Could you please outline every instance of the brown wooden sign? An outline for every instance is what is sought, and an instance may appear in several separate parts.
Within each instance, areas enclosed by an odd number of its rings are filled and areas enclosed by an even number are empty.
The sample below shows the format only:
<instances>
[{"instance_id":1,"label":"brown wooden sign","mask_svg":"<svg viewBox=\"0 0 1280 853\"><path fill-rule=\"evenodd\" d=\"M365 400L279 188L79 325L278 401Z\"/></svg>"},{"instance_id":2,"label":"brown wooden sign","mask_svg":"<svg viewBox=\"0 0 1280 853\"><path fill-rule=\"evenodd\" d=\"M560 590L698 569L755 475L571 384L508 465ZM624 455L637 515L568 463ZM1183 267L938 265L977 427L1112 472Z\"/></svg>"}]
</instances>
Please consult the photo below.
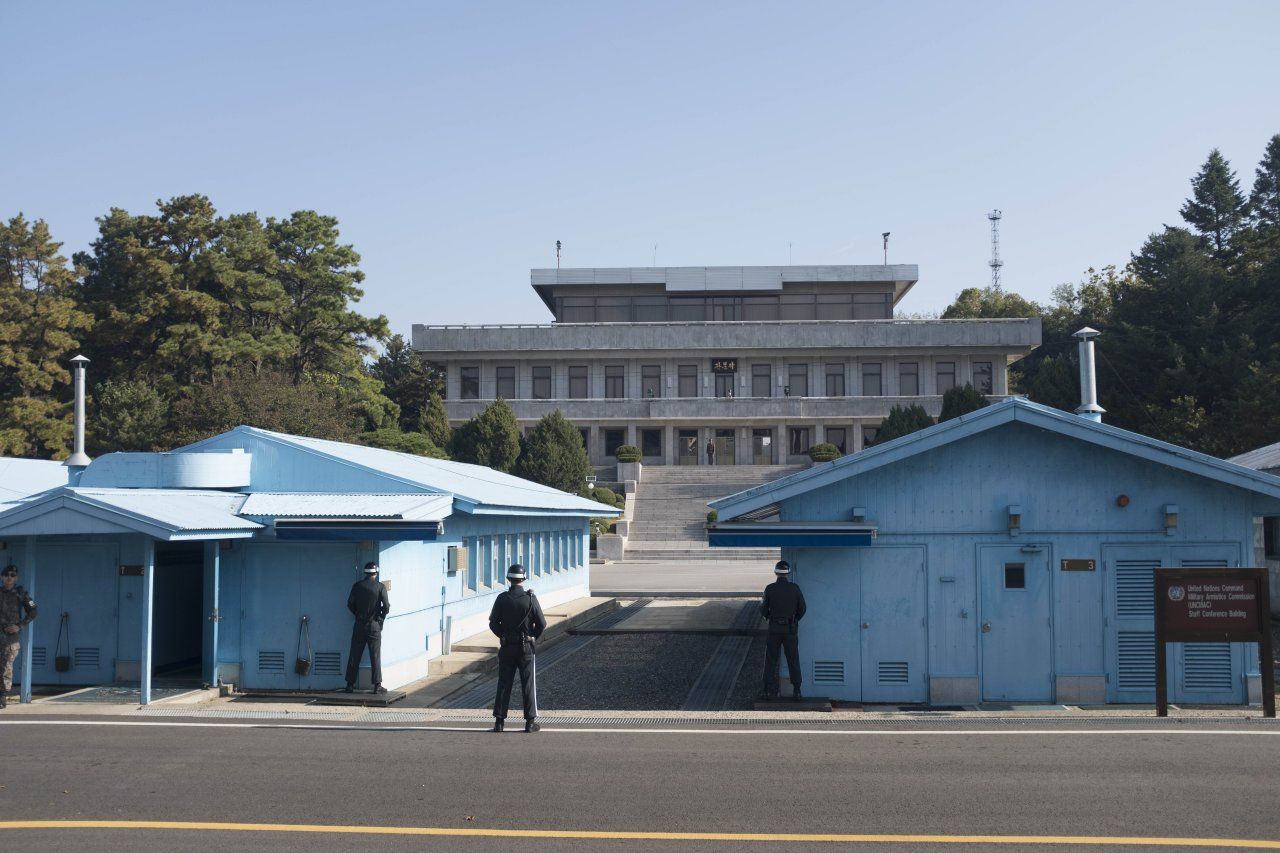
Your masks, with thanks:
<instances>
[{"instance_id":1,"label":"brown wooden sign","mask_svg":"<svg viewBox=\"0 0 1280 853\"><path fill-rule=\"evenodd\" d=\"M1166 644L1172 642L1255 642L1259 644L1264 715L1275 717L1275 694L1270 619L1269 585L1266 569L1181 568L1155 571L1155 611L1156 695L1158 716L1167 716L1167 679Z\"/></svg>"}]
</instances>

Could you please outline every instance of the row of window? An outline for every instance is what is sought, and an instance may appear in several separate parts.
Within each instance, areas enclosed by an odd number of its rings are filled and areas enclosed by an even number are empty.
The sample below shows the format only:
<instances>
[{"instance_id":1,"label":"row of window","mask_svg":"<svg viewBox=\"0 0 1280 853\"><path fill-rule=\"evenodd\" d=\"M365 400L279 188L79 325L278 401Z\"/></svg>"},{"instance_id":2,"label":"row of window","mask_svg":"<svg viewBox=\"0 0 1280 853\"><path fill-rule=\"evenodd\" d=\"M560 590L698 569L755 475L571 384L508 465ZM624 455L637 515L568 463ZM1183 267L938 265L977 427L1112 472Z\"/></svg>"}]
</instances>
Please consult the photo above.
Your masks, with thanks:
<instances>
[{"instance_id":1,"label":"row of window","mask_svg":"<svg viewBox=\"0 0 1280 853\"><path fill-rule=\"evenodd\" d=\"M468 555L466 589L473 592L481 589L505 585L506 569L513 563L522 563L529 577L538 577L579 568L585 564L582 534L571 530L539 532L464 538L463 543Z\"/></svg>"},{"instance_id":2,"label":"row of window","mask_svg":"<svg viewBox=\"0 0 1280 853\"><path fill-rule=\"evenodd\" d=\"M555 300L555 314L559 322L572 323L616 322L786 321L892 319L892 292L867 293L754 295L750 296L602 296L560 297Z\"/></svg>"},{"instance_id":3,"label":"row of window","mask_svg":"<svg viewBox=\"0 0 1280 853\"><path fill-rule=\"evenodd\" d=\"M750 366L750 397L805 396L843 397L847 395L846 364L838 362L824 364L822 393L811 393L810 382L810 363L788 363L777 395L773 383L773 364L756 362ZM884 365L880 362L862 362L860 366L861 396L884 396ZM699 365L682 363L676 369L675 396L681 398L699 397ZM672 396L664 393L662 365L641 365L639 397L646 398ZM627 399L626 364L604 366L604 398ZM552 399L554 394L552 365L533 365L531 369L531 399ZM898 396L920 395L920 362L898 362ZM513 365L495 366L495 398L518 399L517 368ZM589 366L571 364L568 368L568 399L586 399L590 397ZM460 368L460 399L480 399L480 365L465 365ZM972 364L972 386L981 393L992 394L994 387L993 361L977 361ZM942 394L957 386L957 361L934 363L936 394ZM736 372L715 373L715 397L735 397Z\"/></svg>"},{"instance_id":4,"label":"row of window","mask_svg":"<svg viewBox=\"0 0 1280 853\"><path fill-rule=\"evenodd\" d=\"M753 460L758 464L772 464L774 432L771 428L752 429L752 446ZM642 428L637 430L642 456L649 458L664 458L663 437L664 430L659 428ZM701 451L698 431L694 429L677 429L675 435L678 459L697 459ZM814 427L787 427L788 454L794 456L806 454L813 442ZM827 427L824 432L824 442L834 444L842 454L853 451L850 431L844 427ZM733 444L736 440L734 429L716 430L716 454L727 460L734 459ZM603 429L604 456L613 456L626 441L626 429ZM879 426L865 425L861 427L862 447L868 447L876 442ZM589 447L589 429L580 427L584 448Z\"/></svg>"}]
</instances>

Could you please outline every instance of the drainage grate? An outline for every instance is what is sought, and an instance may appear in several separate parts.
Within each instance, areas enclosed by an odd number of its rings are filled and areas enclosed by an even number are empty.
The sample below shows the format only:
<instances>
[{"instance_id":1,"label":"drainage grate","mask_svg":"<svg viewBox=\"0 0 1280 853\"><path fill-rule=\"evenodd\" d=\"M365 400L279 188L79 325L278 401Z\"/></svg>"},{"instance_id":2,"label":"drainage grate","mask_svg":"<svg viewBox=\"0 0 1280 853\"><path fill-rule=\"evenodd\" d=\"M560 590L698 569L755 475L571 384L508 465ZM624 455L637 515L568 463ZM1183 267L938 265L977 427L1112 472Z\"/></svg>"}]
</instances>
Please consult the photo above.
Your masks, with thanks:
<instances>
[{"instance_id":1,"label":"drainage grate","mask_svg":"<svg viewBox=\"0 0 1280 853\"><path fill-rule=\"evenodd\" d=\"M315 652L314 657L314 672L319 675L337 675L341 674L341 652L327 651L329 652Z\"/></svg>"},{"instance_id":2,"label":"drainage grate","mask_svg":"<svg viewBox=\"0 0 1280 853\"><path fill-rule=\"evenodd\" d=\"M261 673L284 674L285 670L284 663L284 651L259 651L258 656L258 671Z\"/></svg>"},{"instance_id":3,"label":"drainage grate","mask_svg":"<svg viewBox=\"0 0 1280 853\"><path fill-rule=\"evenodd\" d=\"M80 669L98 669L100 665L100 650L96 647L79 647L74 649L73 659L75 668Z\"/></svg>"}]
</instances>

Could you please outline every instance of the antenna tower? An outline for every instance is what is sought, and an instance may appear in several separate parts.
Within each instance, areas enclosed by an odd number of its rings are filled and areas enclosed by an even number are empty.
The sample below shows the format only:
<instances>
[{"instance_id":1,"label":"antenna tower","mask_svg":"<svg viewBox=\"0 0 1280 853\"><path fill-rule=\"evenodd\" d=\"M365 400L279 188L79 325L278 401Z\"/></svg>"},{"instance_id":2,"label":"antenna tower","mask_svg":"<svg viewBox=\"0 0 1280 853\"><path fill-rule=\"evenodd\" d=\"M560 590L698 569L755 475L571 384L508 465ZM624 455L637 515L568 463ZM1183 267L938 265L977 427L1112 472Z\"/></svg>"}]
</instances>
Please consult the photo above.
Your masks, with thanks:
<instances>
[{"instance_id":1,"label":"antenna tower","mask_svg":"<svg viewBox=\"0 0 1280 853\"><path fill-rule=\"evenodd\" d=\"M995 209L986 216L991 221L991 259L989 263L991 270L991 283L992 289L997 291L1001 289L1001 269L1004 263L1000 258L1000 246L999 227L1002 213L999 209Z\"/></svg>"}]
</instances>

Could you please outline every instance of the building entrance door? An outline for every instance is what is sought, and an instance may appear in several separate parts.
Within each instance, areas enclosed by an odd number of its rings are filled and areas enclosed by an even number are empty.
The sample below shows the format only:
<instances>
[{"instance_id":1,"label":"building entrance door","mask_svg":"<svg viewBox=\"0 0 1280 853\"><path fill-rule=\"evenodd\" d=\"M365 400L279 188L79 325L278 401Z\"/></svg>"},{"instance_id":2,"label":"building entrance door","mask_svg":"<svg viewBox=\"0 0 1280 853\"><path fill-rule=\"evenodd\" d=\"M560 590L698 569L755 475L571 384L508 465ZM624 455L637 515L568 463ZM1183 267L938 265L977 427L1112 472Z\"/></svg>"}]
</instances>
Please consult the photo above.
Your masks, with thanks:
<instances>
[{"instance_id":1,"label":"building entrance door","mask_svg":"<svg viewBox=\"0 0 1280 853\"><path fill-rule=\"evenodd\" d=\"M756 465L774 465L773 454L773 433L771 429L754 429L752 435L752 463Z\"/></svg>"},{"instance_id":2,"label":"building entrance door","mask_svg":"<svg viewBox=\"0 0 1280 853\"><path fill-rule=\"evenodd\" d=\"M924 550L917 547L863 548L859 555L861 566L860 613L862 702L922 702L927 700L927 652Z\"/></svg>"},{"instance_id":3,"label":"building entrance door","mask_svg":"<svg viewBox=\"0 0 1280 853\"><path fill-rule=\"evenodd\" d=\"M714 438L715 454L715 465L736 465L736 448L735 429L716 429Z\"/></svg>"},{"instance_id":4,"label":"building entrance door","mask_svg":"<svg viewBox=\"0 0 1280 853\"><path fill-rule=\"evenodd\" d=\"M1049 701L1053 698L1050 576L1047 549L1025 546L992 546L980 548L980 623L982 699L986 700Z\"/></svg>"},{"instance_id":5,"label":"building entrance door","mask_svg":"<svg viewBox=\"0 0 1280 853\"><path fill-rule=\"evenodd\" d=\"M683 430L677 430L677 465L699 465L699 451L698 430Z\"/></svg>"}]
</instances>

